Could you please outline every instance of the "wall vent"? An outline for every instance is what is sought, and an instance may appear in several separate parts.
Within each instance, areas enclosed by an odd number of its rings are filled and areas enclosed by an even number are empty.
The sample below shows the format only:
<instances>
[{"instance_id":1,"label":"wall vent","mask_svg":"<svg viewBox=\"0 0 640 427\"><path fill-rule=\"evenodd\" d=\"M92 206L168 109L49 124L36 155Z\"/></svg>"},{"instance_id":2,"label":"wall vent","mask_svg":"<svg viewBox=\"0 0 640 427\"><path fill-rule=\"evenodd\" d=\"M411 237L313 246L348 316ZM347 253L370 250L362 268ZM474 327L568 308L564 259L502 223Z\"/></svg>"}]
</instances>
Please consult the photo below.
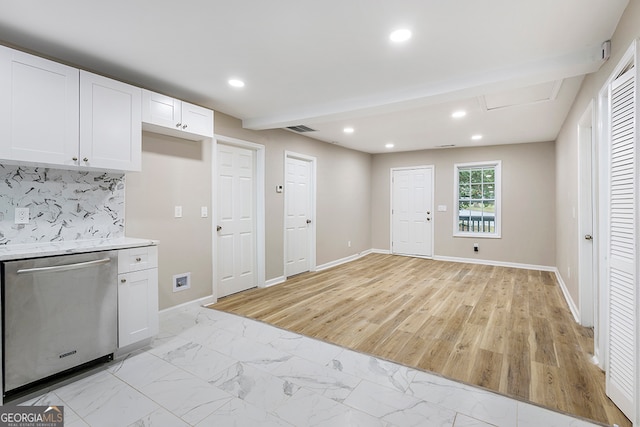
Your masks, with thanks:
<instances>
[{"instance_id":1,"label":"wall vent","mask_svg":"<svg viewBox=\"0 0 640 427\"><path fill-rule=\"evenodd\" d=\"M317 130L308 127L304 125L299 125L295 126L290 126L286 128L295 132L301 133L310 132L314 132Z\"/></svg>"}]
</instances>

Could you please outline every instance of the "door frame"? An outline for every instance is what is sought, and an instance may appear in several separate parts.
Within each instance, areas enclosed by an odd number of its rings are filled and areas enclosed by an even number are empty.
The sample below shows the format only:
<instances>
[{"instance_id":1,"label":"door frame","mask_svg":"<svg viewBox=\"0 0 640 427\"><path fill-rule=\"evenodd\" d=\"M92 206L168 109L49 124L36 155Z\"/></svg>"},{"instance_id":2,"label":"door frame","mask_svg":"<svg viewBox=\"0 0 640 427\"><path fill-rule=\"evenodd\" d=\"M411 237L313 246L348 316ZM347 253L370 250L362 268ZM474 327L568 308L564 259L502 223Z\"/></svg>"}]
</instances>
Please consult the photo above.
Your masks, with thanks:
<instances>
[{"instance_id":1,"label":"door frame","mask_svg":"<svg viewBox=\"0 0 640 427\"><path fill-rule=\"evenodd\" d=\"M217 183L218 176L217 159L218 143L249 149L255 152L254 172L255 196L254 212L256 220L256 276L257 286L262 288L265 287L265 207L265 146L263 145L227 136L215 134L213 139L212 160L212 211L211 215L212 229L213 242L212 247L213 264L212 279L212 295L215 303L217 302L219 282L217 273L218 269L217 235L215 231L217 223L217 216L218 212L217 207Z\"/></svg>"},{"instance_id":2,"label":"door frame","mask_svg":"<svg viewBox=\"0 0 640 427\"><path fill-rule=\"evenodd\" d=\"M579 200L578 207L578 240L579 266L578 270L579 298L578 302L581 326L594 327L594 336L599 331L598 314L598 247L595 241L588 242L584 237L588 234L598 237L596 227L598 223L597 200L598 195L595 183L597 178L597 159L595 151L595 113L592 100L578 122L578 194ZM594 351L597 347L594 339Z\"/></svg>"},{"instance_id":3,"label":"door frame","mask_svg":"<svg viewBox=\"0 0 640 427\"><path fill-rule=\"evenodd\" d=\"M309 271L316 271L316 236L317 228L316 223L317 217L316 213L317 181L316 177L317 173L317 161L316 157L290 151L284 150L283 182L287 175L287 159L292 158L310 163L311 171L311 181L310 185L311 197L311 210L312 222L310 223L309 250ZM286 265L287 244L286 233L286 209L288 198L288 193L285 188L283 202L283 275L286 281L287 276Z\"/></svg>"},{"instance_id":4,"label":"door frame","mask_svg":"<svg viewBox=\"0 0 640 427\"><path fill-rule=\"evenodd\" d=\"M431 229L431 256L429 257L415 255L415 257L433 259L435 255L435 237L434 233L435 229L435 202L435 165L417 165L419 166L395 167L390 168L390 174L389 179L390 187L389 220L390 222L389 233L389 252L394 255L393 246L393 207L394 209L393 200L393 176L395 171L425 169L431 169L432 176L431 189L431 203L433 215L432 214Z\"/></svg>"},{"instance_id":5,"label":"door frame","mask_svg":"<svg viewBox=\"0 0 640 427\"><path fill-rule=\"evenodd\" d=\"M594 330L594 343L598 366L605 371L608 362L608 334L609 326L608 317L609 297L608 264L607 251L609 243L608 224L609 219L608 208L609 204L608 191L609 181L608 174L609 154L608 150L610 145L609 132L610 113L609 108L609 87L612 77L605 82L598 95L597 108L597 115L596 149L598 153L598 189L599 199L597 229L598 238L596 242L598 250L598 263L597 280L599 284L597 303L599 326L598 330Z\"/></svg>"}]
</instances>

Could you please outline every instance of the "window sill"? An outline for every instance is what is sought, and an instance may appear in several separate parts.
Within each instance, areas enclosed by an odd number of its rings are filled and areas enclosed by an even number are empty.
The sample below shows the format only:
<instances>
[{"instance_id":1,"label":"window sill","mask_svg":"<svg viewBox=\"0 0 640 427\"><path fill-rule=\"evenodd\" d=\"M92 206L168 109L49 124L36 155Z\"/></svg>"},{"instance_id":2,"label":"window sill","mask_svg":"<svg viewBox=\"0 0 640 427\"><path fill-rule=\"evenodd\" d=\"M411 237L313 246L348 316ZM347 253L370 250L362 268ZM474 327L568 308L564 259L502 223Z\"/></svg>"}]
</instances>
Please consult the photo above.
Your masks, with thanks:
<instances>
[{"instance_id":1,"label":"window sill","mask_svg":"<svg viewBox=\"0 0 640 427\"><path fill-rule=\"evenodd\" d=\"M502 234L477 233L455 233L454 232L453 237L471 238L500 239Z\"/></svg>"}]
</instances>

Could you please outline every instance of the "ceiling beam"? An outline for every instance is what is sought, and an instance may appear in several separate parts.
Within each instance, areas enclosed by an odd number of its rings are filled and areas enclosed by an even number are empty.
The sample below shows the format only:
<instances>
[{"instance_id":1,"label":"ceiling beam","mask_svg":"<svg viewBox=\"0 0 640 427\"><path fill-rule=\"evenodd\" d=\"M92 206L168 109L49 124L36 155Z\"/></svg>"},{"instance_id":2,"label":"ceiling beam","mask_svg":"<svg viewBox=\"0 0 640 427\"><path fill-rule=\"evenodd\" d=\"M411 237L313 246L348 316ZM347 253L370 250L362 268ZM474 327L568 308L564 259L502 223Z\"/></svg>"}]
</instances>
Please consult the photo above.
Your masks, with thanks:
<instances>
[{"instance_id":1,"label":"ceiling beam","mask_svg":"<svg viewBox=\"0 0 640 427\"><path fill-rule=\"evenodd\" d=\"M302 105L290 110L277 112L267 116L243 119L243 127L255 130L282 128L301 124L308 125L342 119L351 119L373 115L389 113L494 93L587 74L597 71L604 62L601 58L600 45L560 56L533 61L501 69L486 70L482 72L470 74L460 78L425 84L391 92L373 94L369 96L352 99L345 99L320 105Z\"/></svg>"}]
</instances>

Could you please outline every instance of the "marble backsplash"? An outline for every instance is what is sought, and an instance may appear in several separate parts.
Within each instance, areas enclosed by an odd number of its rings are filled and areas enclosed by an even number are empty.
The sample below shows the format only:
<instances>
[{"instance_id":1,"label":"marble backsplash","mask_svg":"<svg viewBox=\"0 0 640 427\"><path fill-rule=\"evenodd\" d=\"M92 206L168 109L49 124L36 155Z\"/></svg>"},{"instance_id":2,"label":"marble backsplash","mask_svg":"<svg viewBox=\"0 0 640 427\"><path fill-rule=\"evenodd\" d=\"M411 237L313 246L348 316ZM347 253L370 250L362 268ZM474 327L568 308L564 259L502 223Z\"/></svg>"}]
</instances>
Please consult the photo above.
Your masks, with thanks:
<instances>
[{"instance_id":1,"label":"marble backsplash","mask_svg":"<svg viewBox=\"0 0 640 427\"><path fill-rule=\"evenodd\" d=\"M4 165L0 165L0 245L6 245L89 239L116 238L124 237L124 218L125 178L124 174L98 172L76 171ZM26 224L15 224L15 208L29 208L30 223Z\"/></svg>"}]
</instances>

